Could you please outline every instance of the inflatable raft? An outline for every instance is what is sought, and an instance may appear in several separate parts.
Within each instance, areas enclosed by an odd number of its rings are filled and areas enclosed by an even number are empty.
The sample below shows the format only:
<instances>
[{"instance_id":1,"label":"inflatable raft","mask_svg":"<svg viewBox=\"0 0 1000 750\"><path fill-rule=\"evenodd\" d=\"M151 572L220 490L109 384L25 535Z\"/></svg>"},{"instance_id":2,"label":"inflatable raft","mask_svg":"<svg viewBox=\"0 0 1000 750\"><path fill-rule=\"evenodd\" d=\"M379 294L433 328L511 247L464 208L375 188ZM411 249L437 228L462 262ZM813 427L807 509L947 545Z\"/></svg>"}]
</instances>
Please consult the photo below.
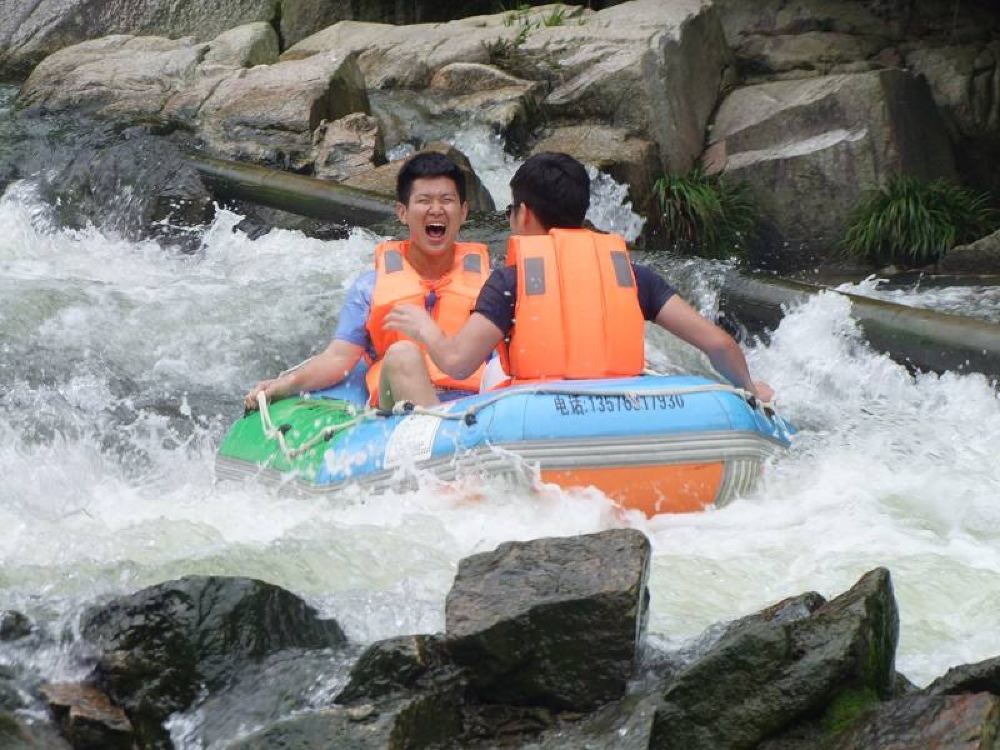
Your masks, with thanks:
<instances>
[{"instance_id":1,"label":"inflatable raft","mask_svg":"<svg viewBox=\"0 0 1000 750\"><path fill-rule=\"evenodd\" d=\"M525 462L538 470L541 480L565 487L596 487L621 505L651 514L700 510L748 491L759 478L765 459L788 445L790 429L780 418L733 387L690 375L655 375L594 381L565 381L514 387L463 398L428 409L398 407L395 414L366 409L363 373L356 370L344 384L300 398L283 399L239 419L223 440L216 460L217 477L224 479L252 476L292 484L308 492L334 492L352 482L377 491L402 486L422 470L446 481L475 472L492 476L522 472Z\"/></svg>"}]
</instances>

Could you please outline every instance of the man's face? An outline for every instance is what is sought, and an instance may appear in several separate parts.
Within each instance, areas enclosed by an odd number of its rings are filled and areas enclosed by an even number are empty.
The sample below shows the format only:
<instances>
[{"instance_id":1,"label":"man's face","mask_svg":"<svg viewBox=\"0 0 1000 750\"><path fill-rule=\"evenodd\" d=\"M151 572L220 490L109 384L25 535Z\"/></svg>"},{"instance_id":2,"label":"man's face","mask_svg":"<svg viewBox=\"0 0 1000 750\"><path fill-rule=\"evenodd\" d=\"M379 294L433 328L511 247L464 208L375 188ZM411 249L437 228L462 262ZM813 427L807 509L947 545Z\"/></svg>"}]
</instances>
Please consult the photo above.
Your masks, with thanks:
<instances>
[{"instance_id":1,"label":"man's face","mask_svg":"<svg viewBox=\"0 0 1000 750\"><path fill-rule=\"evenodd\" d=\"M462 224L467 217L468 204L461 201L454 181L447 177L418 178L413 182L408 204L397 203L396 209L399 220L408 226L411 246L430 256L438 256L452 250Z\"/></svg>"}]
</instances>

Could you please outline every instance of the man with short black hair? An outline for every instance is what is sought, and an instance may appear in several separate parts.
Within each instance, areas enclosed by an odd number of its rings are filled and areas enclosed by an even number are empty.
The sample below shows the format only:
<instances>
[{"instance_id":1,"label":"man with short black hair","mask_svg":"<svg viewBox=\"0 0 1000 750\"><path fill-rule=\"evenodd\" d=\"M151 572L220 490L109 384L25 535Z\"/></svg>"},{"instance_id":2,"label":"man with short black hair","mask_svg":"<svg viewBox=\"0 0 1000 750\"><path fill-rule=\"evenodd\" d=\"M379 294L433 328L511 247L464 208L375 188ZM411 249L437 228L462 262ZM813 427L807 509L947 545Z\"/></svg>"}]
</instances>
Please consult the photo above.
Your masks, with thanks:
<instances>
[{"instance_id":1,"label":"man with short black hair","mask_svg":"<svg viewBox=\"0 0 1000 750\"><path fill-rule=\"evenodd\" d=\"M343 380L364 356L371 362L366 378L372 404L389 409L399 399L426 406L478 391L481 368L472 368L463 378L453 378L430 363L419 345L383 325L394 306L407 303L419 308L444 330L455 334L466 320L490 269L486 245L457 242L458 233L468 213L465 179L459 167L445 155L435 152L423 152L410 157L397 176L397 217L408 228L408 240L383 243L376 248L376 269L360 275L346 295L333 340L326 350L291 372L259 383L244 396L247 408L256 408L259 393L271 400L332 386Z\"/></svg>"},{"instance_id":2,"label":"man with short black hair","mask_svg":"<svg viewBox=\"0 0 1000 750\"><path fill-rule=\"evenodd\" d=\"M512 235L507 266L494 272L484 285L468 322L455 334L444 333L424 311L412 305L399 306L387 316L386 325L422 343L436 366L454 377L463 377L499 346L509 382L638 375L643 371L643 320L652 321L705 353L719 374L766 403L773 399L773 391L768 384L752 380L741 348L727 333L694 310L654 271L628 261L624 240L615 235L603 235L581 228L589 203L589 178L582 164L565 154L547 152L533 155L518 169L511 181L513 201L507 211Z\"/></svg>"}]
</instances>

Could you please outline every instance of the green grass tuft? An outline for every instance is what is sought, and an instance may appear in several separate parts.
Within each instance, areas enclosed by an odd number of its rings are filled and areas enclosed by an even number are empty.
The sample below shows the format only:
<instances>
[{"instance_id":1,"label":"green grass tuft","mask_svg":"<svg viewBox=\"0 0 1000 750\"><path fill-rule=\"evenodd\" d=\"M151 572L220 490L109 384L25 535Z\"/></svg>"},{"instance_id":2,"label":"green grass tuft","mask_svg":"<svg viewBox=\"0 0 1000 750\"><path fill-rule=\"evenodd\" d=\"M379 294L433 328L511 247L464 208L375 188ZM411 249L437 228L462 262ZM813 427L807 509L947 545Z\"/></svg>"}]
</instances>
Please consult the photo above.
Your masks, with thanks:
<instances>
[{"instance_id":1,"label":"green grass tuft","mask_svg":"<svg viewBox=\"0 0 1000 750\"><path fill-rule=\"evenodd\" d=\"M745 184L726 179L724 175L707 175L700 164L684 175L667 175L657 180L653 187L660 211L660 224L668 244L677 251L712 258L747 257L750 245L754 238L759 221L759 211L750 198Z\"/></svg>"},{"instance_id":2,"label":"green grass tuft","mask_svg":"<svg viewBox=\"0 0 1000 750\"><path fill-rule=\"evenodd\" d=\"M928 182L904 175L895 175L881 188L864 197L854 213L843 241L844 250L851 255L881 265L922 266L938 261L954 246L975 240L995 230L1000 222L1000 214L990 206L989 196L942 180Z\"/></svg>"}]
</instances>

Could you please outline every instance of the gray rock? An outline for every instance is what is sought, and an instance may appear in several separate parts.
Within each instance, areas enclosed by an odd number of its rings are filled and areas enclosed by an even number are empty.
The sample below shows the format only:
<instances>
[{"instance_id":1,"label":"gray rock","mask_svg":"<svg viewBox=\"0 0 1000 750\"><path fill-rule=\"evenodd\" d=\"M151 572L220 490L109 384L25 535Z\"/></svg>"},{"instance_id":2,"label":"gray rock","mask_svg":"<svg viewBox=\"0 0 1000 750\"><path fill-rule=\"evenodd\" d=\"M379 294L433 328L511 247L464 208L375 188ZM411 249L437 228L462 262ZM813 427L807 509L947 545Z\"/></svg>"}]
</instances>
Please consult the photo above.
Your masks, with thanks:
<instances>
[{"instance_id":1,"label":"gray rock","mask_svg":"<svg viewBox=\"0 0 1000 750\"><path fill-rule=\"evenodd\" d=\"M595 12L570 7L561 26L544 26L540 21L561 5L534 9L512 24L508 13L469 18L442 24L426 24L403 27L346 20L298 42L283 54L283 59L303 58L329 49L356 55L370 89L424 89L440 69L456 63L500 64L500 60L518 60L518 77L545 82L552 87L543 104L553 117L570 120L592 119L635 132L658 143L663 164L681 172L691 166L702 148L705 127L716 103L723 70L729 59L722 28L712 5L698 0L635 0Z\"/></svg>"},{"instance_id":2,"label":"gray rock","mask_svg":"<svg viewBox=\"0 0 1000 750\"><path fill-rule=\"evenodd\" d=\"M649 541L635 530L615 530L578 537L503 544L494 551L463 559L446 602L446 649L455 663L468 669L471 688L485 701L583 711L622 696L635 665L644 624L646 583L649 561Z\"/></svg>"},{"instance_id":3,"label":"gray rock","mask_svg":"<svg viewBox=\"0 0 1000 750\"><path fill-rule=\"evenodd\" d=\"M743 69L753 73L776 73L800 69L828 72L836 65L867 60L887 45L887 40L881 37L830 32L815 31L789 35L755 35L746 37L740 48L740 63Z\"/></svg>"},{"instance_id":4,"label":"gray rock","mask_svg":"<svg viewBox=\"0 0 1000 750\"><path fill-rule=\"evenodd\" d=\"M954 694L987 692L1000 697L1000 656L977 663L953 667L944 675L933 682L927 687L925 692L929 694Z\"/></svg>"},{"instance_id":5,"label":"gray rock","mask_svg":"<svg viewBox=\"0 0 1000 750\"><path fill-rule=\"evenodd\" d=\"M312 160L314 164L314 176L323 179L341 181L385 162L385 148L377 119L362 113L354 113L332 122L323 121L313 134L314 147Z\"/></svg>"},{"instance_id":6,"label":"gray rock","mask_svg":"<svg viewBox=\"0 0 1000 750\"><path fill-rule=\"evenodd\" d=\"M207 3L197 0L176 0L166 3L155 0L34 0L30 2L12 0L0 4L0 79L23 79L38 62L54 52L81 42L117 34L172 37L190 36L201 42L210 40L226 30L245 24L256 22L270 23L276 19L277 4L272 0L223 0Z\"/></svg>"},{"instance_id":7,"label":"gray rock","mask_svg":"<svg viewBox=\"0 0 1000 750\"><path fill-rule=\"evenodd\" d=\"M204 59L204 63L214 63L219 65L246 68L258 65L269 65L277 62L279 51L278 38L273 26L267 23L261 22L240 26L222 33L209 42L209 48Z\"/></svg>"},{"instance_id":8,"label":"gray rock","mask_svg":"<svg viewBox=\"0 0 1000 750\"><path fill-rule=\"evenodd\" d=\"M96 669L97 685L126 710L141 743L159 747L166 740L162 723L170 714L188 707L202 689L214 690L224 685L242 664L287 648L321 648L342 645L346 639L335 621L318 619L314 610L297 597L277 587L253 579L192 576L151 587L85 612L80 624L83 638L94 645L100 654Z\"/></svg>"},{"instance_id":9,"label":"gray rock","mask_svg":"<svg viewBox=\"0 0 1000 750\"><path fill-rule=\"evenodd\" d=\"M0 610L0 642L18 640L30 634L32 630L32 624L30 619L25 615L19 612L11 610Z\"/></svg>"},{"instance_id":10,"label":"gray rock","mask_svg":"<svg viewBox=\"0 0 1000 750\"><path fill-rule=\"evenodd\" d=\"M920 695L901 698L879 706L857 725L829 744L830 750L922 750L932 748L955 750L994 750L1000 730L1000 697L986 693L956 696Z\"/></svg>"},{"instance_id":11,"label":"gray rock","mask_svg":"<svg viewBox=\"0 0 1000 750\"><path fill-rule=\"evenodd\" d=\"M924 81L902 71L886 70L869 73L770 83L737 89L722 102L714 123L706 161L724 165L725 173L748 184L752 195L773 230L769 246L759 249L751 260L762 266L805 268L837 252L850 217L864 192L881 185L890 174L902 172L926 179L957 176L948 135Z\"/></svg>"},{"instance_id":12,"label":"gray rock","mask_svg":"<svg viewBox=\"0 0 1000 750\"><path fill-rule=\"evenodd\" d=\"M808 617L787 622L752 618L725 636L712 650L665 684L662 706L657 710L650 747L695 750L725 747L734 750L756 747L761 741L800 720L833 707L859 709L890 695L894 679L894 659L898 633L898 614L888 571L879 568L865 575L851 590L823 605Z\"/></svg>"},{"instance_id":13,"label":"gray rock","mask_svg":"<svg viewBox=\"0 0 1000 750\"><path fill-rule=\"evenodd\" d=\"M0 708L0 746L5 750L72 750L72 746L60 737L56 729L50 725L39 722L29 724L23 721L15 714L6 712Z\"/></svg>"},{"instance_id":14,"label":"gray rock","mask_svg":"<svg viewBox=\"0 0 1000 750\"><path fill-rule=\"evenodd\" d=\"M363 80L353 59L333 54L324 54L301 60L256 67L223 79L215 88L199 110L197 120L199 132L214 154L229 158L241 158L298 170L311 164L313 133L322 120L335 120L354 112L368 112L368 104Z\"/></svg>"},{"instance_id":15,"label":"gray rock","mask_svg":"<svg viewBox=\"0 0 1000 750\"><path fill-rule=\"evenodd\" d=\"M971 274L980 273L1000 273L1000 230L967 245L958 246L949 250L939 262L937 268L941 273L967 273Z\"/></svg>"},{"instance_id":16,"label":"gray rock","mask_svg":"<svg viewBox=\"0 0 1000 750\"><path fill-rule=\"evenodd\" d=\"M336 703L347 704L359 701L377 699L393 693L409 690L415 687L420 679L430 671L444 666L440 646L440 636L415 635L397 637L377 642L366 649L352 668L348 683L336 698Z\"/></svg>"},{"instance_id":17,"label":"gray rock","mask_svg":"<svg viewBox=\"0 0 1000 750\"><path fill-rule=\"evenodd\" d=\"M228 746L229 750L273 750L280 748L299 750L398 750L434 747L455 741L462 734L461 696L457 689L445 689L438 692L377 704L332 708L278 722Z\"/></svg>"}]
</instances>

